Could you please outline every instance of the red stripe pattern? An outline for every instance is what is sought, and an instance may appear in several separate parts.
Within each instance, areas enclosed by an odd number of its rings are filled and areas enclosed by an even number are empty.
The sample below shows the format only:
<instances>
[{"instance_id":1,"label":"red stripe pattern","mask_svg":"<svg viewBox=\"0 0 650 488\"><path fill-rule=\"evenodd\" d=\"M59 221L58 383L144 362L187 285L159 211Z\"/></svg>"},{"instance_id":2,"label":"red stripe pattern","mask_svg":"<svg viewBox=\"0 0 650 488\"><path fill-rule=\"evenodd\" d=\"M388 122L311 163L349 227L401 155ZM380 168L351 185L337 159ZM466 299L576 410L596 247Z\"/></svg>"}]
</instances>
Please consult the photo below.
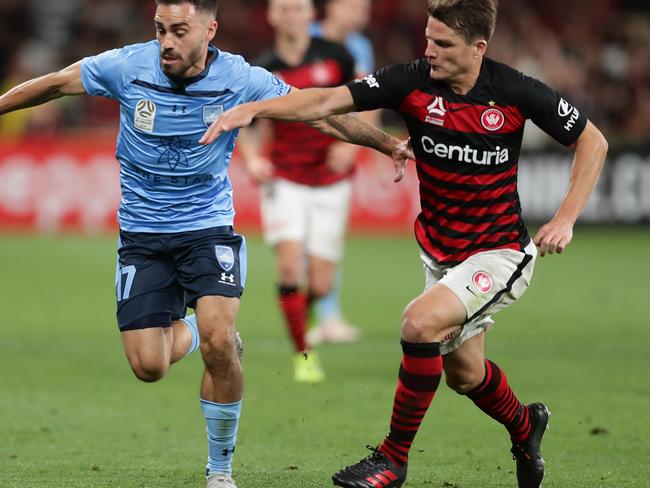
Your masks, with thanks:
<instances>
[{"instance_id":1,"label":"red stripe pattern","mask_svg":"<svg viewBox=\"0 0 650 488\"><path fill-rule=\"evenodd\" d=\"M394 473L389 470L385 470L384 472L374 475L367 477L366 481L376 488L384 488L397 479L397 477Z\"/></svg>"},{"instance_id":2,"label":"red stripe pattern","mask_svg":"<svg viewBox=\"0 0 650 488\"><path fill-rule=\"evenodd\" d=\"M485 360L485 378L481 384L467 395L479 408L491 417L505 426L509 433L513 443L520 443L527 439L531 429L530 416L527 407L520 402L508 384L505 373L493 361Z\"/></svg>"},{"instance_id":3,"label":"red stripe pattern","mask_svg":"<svg viewBox=\"0 0 650 488\"><path fill-rule=\"evenodd\" d=\"M435 111L429 108L441 96L414 89L402 102L399 111L404 114L410 115L423 122L455 131L476 134L504 134L516 132L523 128L526 118L516 106L487 105L478 105L466 103L456 103L445 100L440 101L433 105ZM488 123L491 119L487 118L491 113L502 114L503 119L493 126Z\"/></svg>"},{"instance_id":4,"label":"red stripe pattern","mask_svg":"<svg viewBox=\"0 0 650 488\"><path fill-rule=\"evenodd\" d=\"M303 123L273 121L273 128L274 137L271 147L271 160L275 167L275 176L298 183L311 186L329 185L342 180L350 176L354 170L342 173L332 171L326 163L329 149L336 140L314 128ZM325 59L294 67L277 70L275 74L289 84L298 88L329 86L336 86L346 81L340 63L334 59Z\"/></svg>"},{"instance_id":5,"label":"red stripe pattern","mask_svg":"<svg viewBox=\"0 0 650 488\"><path fill-rule=\"evenodd\" d=\"M410 92L401 102L399 110L405 117L416 155L416 163L420 187L421 212L415 224L415 234L420 245L433 259L442 264L456 265L475 253L497 249L521 250L529 239L520 215L520 205L517 189L517 162L525 118L518 107L486 100L481 103L468 103L465 96L462 101L447 100L452 96L439 93L428 93L417 89Z\"/></svg>"},{"instance_id":6,"label":"red stripe pattern","mask_svg":"<svg viewBox=\"0 0 650 488\"><path fill-rule=\"evenodd\" d=\"M403 357L400 369L390 426L390 431L378 449L388 456L397 466L403 466L407 461L409 452L415 436L437 390L442 371L442 357L439 350L439 343L415 344L402 341ZM390 471L382 473L392 481Z\"/></svg>"},{"instance_id":7,"label":"red stripe pattern","mask_svg":"<svg viewBox=\"0 0 650 488\"><path fill-rule=\"evenodd\" d=\"M375 488L382 488L385 486L381 481L381 480L376 479L375 475L374 476L369 477L365 480L372 484Z\"/></svg>"}]
</instances>

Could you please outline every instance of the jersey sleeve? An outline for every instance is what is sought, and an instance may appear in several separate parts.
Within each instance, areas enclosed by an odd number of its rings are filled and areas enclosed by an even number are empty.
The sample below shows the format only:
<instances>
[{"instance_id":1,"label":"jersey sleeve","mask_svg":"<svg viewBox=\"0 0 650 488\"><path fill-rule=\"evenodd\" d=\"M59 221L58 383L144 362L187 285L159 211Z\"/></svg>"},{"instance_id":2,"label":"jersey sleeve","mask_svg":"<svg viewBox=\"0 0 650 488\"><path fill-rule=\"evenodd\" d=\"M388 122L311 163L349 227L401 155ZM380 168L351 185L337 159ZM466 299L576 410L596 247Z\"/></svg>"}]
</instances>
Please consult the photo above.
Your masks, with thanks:
<instances>
[{"instance_id":1,"label":"jersey sleeve","mask_svg":"<svg viewBox=\"0 0 650 488\"><path fill-rule=\"evenodd\" d=\"M282 96L289 93L291 86L286 83L265 69L260 67L251 67L250 78L245 98L245 102L251 102L264 100Z\"/></svg>"},{"instance_id":2,"label":"jersey sleeve","mask_svg":"<svg viewBox=\"0 0 650 488\"><path fill-rule=\"evenodd\" d=\"M520 74L520 80L519 103L523 110L524 115L531 120L546 133L559 142L567 146L573 144L578 138L586 126L587 118L580 110L565 99L556 91L537 79Z\"/></svg>"},{"instance_id":3,"label":"jersey sleeve","mask_svg":"<svg viewBox=\"0 0 650 488\"><path fill-rule=\"evenodd\" d=\"M110 98L118 98L124 84L123 77L126 56L124 54L122 49L114 49L95 56L84 58L81 65L81 77L82 83L87 93L91 95L102 96Z\"/></svg>"},{"instance_id":4,"label":"jersey sleeve","mask_svg":"<svg viewBox=\"0 0 650 488\"><path fill-rule=\"evenodd\" d=\"M397 109L405 96L413 85L416 72L411 65L392 65L376 71L361 79L356 80L346 85L350 90L356 107L360 110L372 110L382 108Z\"/></svg>"}]
</instances>

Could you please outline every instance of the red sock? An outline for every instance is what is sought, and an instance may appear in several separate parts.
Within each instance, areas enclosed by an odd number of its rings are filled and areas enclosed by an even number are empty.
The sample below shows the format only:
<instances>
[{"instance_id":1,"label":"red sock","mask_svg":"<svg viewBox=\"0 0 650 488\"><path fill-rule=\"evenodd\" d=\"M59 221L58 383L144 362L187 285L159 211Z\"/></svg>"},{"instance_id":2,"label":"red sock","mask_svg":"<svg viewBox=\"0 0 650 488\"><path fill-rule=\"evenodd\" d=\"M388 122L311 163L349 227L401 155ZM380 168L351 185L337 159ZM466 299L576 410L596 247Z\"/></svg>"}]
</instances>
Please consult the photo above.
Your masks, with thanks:
<instances>
[{"instance_id":1,"label":"red sock","mask_svg":"<svg viewBox=\"0 0 650 488\"><path fill-rule=\"evenodd\" d=\"M505 373L493 362L485 360L485 377L480 385L466 394L478 407L488 415L505 426L509 433L513 443L520 443L528 437L531 428L529 410L518 399L508 384Z\"/></svg>"},{"instance_id":2,"label":"red sock","mask_svg":"<svg viewBox=\"0 0 650 488\"><path fill-rule=\"evenodd\" d=\"M279 302L285 318L285 322L289 331L292 341L297 352L303 352L309 349L305 339L308 310L308 302L306 294L299 291L297 287L290 287L279 285Z\"/></svg>"},{"instance_id":3,"label":"red sock","mask_svg":"<svg viewBox=\"0 0 650 488\"><path fill-rule=\"evenodd\" d=\"M416 434L438 387L442 371L442 359L439 349L439 343L409 343L402 340L403 357L400 369L390 426L390 432L378 449L386 455L399 466L403 465L407 462L408 454Z\"/></svg>"}]
</instances>

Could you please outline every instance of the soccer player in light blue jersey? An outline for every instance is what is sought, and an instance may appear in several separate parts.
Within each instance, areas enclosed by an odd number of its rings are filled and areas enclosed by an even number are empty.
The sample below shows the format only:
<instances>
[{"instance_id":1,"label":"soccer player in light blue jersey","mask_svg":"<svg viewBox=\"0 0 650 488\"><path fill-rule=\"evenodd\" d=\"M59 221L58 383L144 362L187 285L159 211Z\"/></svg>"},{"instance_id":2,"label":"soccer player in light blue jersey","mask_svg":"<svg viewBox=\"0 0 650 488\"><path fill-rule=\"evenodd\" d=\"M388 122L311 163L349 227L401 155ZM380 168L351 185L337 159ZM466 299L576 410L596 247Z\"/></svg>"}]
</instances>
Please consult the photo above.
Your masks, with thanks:
<instances>
[{"instance_id":1,"label":"soccer player in light blue jersey","mask_svg":"<svg viewBox=\"0 0 650 488\"><path fill-rule=\"evenodd\" d=\"M226 175L238 131L227 133L210 145L200 143L204 132L222 112L243 103L278 97L288 93L292 88L263 69L249 66L242 57L223 52L210 44L217 31L217 0L157 0L155 19L157 39L88 57L58 72L25 82L0 97L0 114L40 104L62 96L88 94L112 98L120 102L121 110L116 156L119 162L122 197L118 214L120 233L116 277L117 319L126 356L135 375L145 383L160 380L172 364L199 347L205 367L199 399L206 419L208 438L207 488L235 488L231 473L241 406L243 383L235 322L246 277L246 241L233 231L234 212L231 183ZM353 117L343 116L315 123L322 130L345 141L366 145L394 156L396 167L402 169L407 154L401 142ZM195 315L184 317L187 306L195 310Z\"/></svg>"}]
</instances>

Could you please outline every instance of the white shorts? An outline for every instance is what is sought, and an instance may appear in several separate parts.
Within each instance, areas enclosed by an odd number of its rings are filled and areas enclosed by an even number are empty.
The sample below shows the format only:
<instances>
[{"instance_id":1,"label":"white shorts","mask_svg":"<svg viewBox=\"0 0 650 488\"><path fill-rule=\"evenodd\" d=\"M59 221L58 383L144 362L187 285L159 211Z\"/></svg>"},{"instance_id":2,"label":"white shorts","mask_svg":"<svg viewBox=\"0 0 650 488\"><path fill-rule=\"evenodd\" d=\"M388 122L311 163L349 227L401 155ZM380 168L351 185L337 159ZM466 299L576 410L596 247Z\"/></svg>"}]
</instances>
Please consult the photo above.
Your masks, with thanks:
<instances>
[{"instance_id":1,"label":"white shorts","mask_svg":"<svg viewBox=\"0 0 650 488\"><path fill-rule=\"evenodd\" d=\"M262 186L261 210L263 230L265 241L272 246L284 241L297 241L303 243L307 255L321 258L335 263L340 261L343 255L344 241L347 225L351 194L351 182L346 180L329 185L313 187L292 182L282 179L276 179Z\"/></svg>"},{"instance_id":2,"label":"white shorts","mask_svg":"<svg viewBox=\"0 0 650 488\"><path fill-rule=\"evenodd\" d=\"M503 309L521 297L529 287L537 254L537 248L532 241L525 247L524 252L505 249L477 253L456 266L446 266L437 264L421 250L420 255L424 264L425 278L425 290L438 283L442 283L453 291L464 305L467 313L467 320L460 329L446 337L441 343L440 351L443 355L452 352L468 339L484 331L495 323L490 316Z\"/></svg>"}]
</instances>

